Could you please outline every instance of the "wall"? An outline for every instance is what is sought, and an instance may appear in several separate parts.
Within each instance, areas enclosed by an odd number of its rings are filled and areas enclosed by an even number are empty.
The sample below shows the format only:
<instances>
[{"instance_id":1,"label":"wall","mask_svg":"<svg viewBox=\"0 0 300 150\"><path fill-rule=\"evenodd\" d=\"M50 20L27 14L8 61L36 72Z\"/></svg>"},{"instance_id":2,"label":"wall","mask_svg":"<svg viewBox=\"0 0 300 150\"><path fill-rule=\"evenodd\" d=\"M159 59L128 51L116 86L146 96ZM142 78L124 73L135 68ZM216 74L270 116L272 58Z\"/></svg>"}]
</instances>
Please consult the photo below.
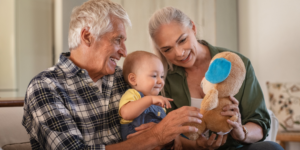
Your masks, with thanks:
<instances>
[{"instance_id":1,"label":"wall","mask_svg":"<svg viewBox=\"0 0 300 150\"><path fill-rule=\"evenodd\" d=\"M70 19L71 13L74 7L78 6L87 1L88 0L54 0L54 29L55 35L54 33L55 41L54 39L55 51L54 58L55 64L59 59L59 57L62 52L69 52L68 45L68 32Z\"/></svg>"},{"instance_id":2,"label":"wall","mask_svg":"<svg viewBox=\"0 0 300 150\"><path fill-rule=\"evenodd\" d=\"M244 0L242 1L238 1L239 13L239 38L240 44L239 48L241 53L247 56L252 62L265 96L267 106L269 106L268 95L266 85L266 81L275 82L300 82L300 41L299 43L300 35L300 0L291 0L287 1L279 0ZM296 144L299 148L300 143L290 143L287 148L291 149L296 149Z\"/></svg>"},{"instance_id":3,"label":"wall","mask_svg":"<svg viewBox=\"0 0 300 150\"><path fill-rule=\"evenodd\" d=\"M31 79L40 72L52 66L53 33L52 0L0 0L0 19L1 23L0 34L0 67L1 71L0 80L0 97L24 97L26 92L27 87Z\"/></svg>"},{"instance_id":4,"label":"wall","mask_svg":"<svg viewBox=\"0 0 300 150\"><path fill-rule=\"evenodd\" d=\"M215 0L215 8L214 6L215 12L215 17L216 27L215 31L216 37L216 46L227 48L234 51L239 51L238 48L238 23L237 4L237 0Z\"/></svg>"},{"instance_id":5,"label":"wall","mask_svg":"<svg viewBox=\"0 0 300 150\"><path fill-rule=\"evenodd\" d=\"M152 46L148 30L148 22L152 14L157 10L164 7L168 6L172 6L180 9L190 17L194 21L197 26L199 31L198 33L200 37L201 29L202 24L200 24L203 17L203 13L202 9L197 9L203 7L203 0L188 0L188 2L180 0L149 0L145 1L135 0L112 0L122 5L128 14L132 22L132 28L127 30L127 40L126 42L127 52L130 53L137 50L143 50L153 52ZM122 58L117 64L122 67L124 58Z\"/></svg>"},{"instance_id":6,"label":"wall","mask_svg":"<svg viewBox=\"0 0 300 150\"><path fill-rule=\"evenodd\" d=\"M17 91L16 84L16 78L15 73L16 75L15 60L15 22L14 18L15 14L15 1L9 0L1 0L0 3L0 18L1 24L0 33L0 68L1 72L0 85L0 97L12 97L16 96Z\"/></svg>"},{"instance_id":7,"label":"wall","mask_svg":"<svg viewBox=\"0 0 300 150\"><path fill-rule=\"evenodd\" d=\"M179 0L118 0L111 0L122 5L128 14L132 22L132 28L127 28L127 38L126 45L128 53L137 50L143 50L152 52L152 46L150 42L150 38L148 34L148 21L152 14L158 9L167 6L172 6L180 9L190 17L195 23L198 28L198 37L204 39L208 41L212 44L216 43L216 25L215 19L210 19L215 16L215 1L207 0L189 0L185 1ZM74 7L80 5L87 0L55 0L55 61L57 61L60 53L69 51L68 48L68 31L71 12ZM124 57L118 63L119 67L123 65Z\"/></svg>"},{"instance_id":8,"label":"wall","mask_svg":"<svg viewBox=\"0 0 300 150\"><path fill-rule=\"evenodd\" d=\"M13 17L16 21L16 25L15 29L16 35L16 53L15 57L16 61L16 79L18 89L17 94L18 97L24 97L26 92L27 87L31 79L37 74L53 65L53 51L53 29L52 0L15 0L16 15Z\"/></svg>"}]
</instances>

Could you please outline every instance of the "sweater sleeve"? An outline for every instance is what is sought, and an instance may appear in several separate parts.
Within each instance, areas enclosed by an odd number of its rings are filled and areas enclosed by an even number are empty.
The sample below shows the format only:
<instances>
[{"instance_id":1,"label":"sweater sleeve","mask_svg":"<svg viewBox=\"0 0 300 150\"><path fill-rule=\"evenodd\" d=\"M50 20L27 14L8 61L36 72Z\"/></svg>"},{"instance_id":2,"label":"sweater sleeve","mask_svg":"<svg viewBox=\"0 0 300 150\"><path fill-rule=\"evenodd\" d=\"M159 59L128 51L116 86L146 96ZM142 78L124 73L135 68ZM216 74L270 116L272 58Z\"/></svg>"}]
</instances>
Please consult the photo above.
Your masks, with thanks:
<instances>
[{"instance_id":1,"label":"sweater sleeve","mask_svg":"<svg viewBox=\"0 0 300 150\"><path fill-rule=\"evenodd\" d=\"M172 98L171 90L170 85L168 79L165 81L164 92L164 96L168 98ZM175 101L170 101L171 106L172 108L167 109L167 113L168 113L173 110L177 109L177 107L174 102Z\"/></svg>"},{"instance_id":2,"label":"sweater sleeve","mask_svg":"<svg viewBox=\"0 0 300 150\"><path fill-rule=\"evenodd\" d=\"M242 124L246 124L248 122L252 122L257 124L261 126L263 130L263 138L259 141L263 141L268 135L268 132L270 128L270 117L268 113L264 99L263 93L257 79L255 75L254 70L249 60L246 67L247 71L247 72L245 80L239 92L235 97L239 102L239 107L241 114L242 120Z\"/></svg>"}]
</instances>

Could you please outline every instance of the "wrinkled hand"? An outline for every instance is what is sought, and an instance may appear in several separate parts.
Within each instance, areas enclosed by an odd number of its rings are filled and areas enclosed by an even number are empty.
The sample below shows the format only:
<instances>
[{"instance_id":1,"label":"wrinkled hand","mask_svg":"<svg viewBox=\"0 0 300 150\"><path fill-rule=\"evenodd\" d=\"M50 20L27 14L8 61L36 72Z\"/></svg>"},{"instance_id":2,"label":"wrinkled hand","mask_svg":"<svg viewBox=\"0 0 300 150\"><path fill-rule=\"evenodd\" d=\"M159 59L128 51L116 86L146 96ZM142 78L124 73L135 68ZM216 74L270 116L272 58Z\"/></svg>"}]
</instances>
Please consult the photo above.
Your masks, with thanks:
<instances>
[{"instance_id":1,"label":"wrinkled hand","mask_svg":"<svg viewBox=\"0 0 300 150\"><path fill-rule=\"evenodd\" d=\"M215 141L216 135L217 134L212 134L208 139L203 135L201 136L196 140L197 146L203 149L210 149L208 150L216 149L225 144L227 139L227 134L225 135L218 135L218 137Z\"/></svg>"},{"instance_id":2,"label":"wrinkled hand","mask_svg":"<svg viewBox=\"0 0 300 150\"><path fill-rule=\"evenodd\" d=\"M170 107L171 109L171 105L169 101L173 101L173 99L168 98L161 96L152 96L152 104L163 107L164 108L165 107L169 109Z\"/></svg>"},{"instance_id":3,"label":"wrinkled hand","mask_svg":"<svg viewBox=\"0 0 300 150\"><path fill-rule=\"evenodd\" d=\"M171 141L177 136L182 133L191 132L196 132L199 130L195 127L191 126L183 126L183 124L193 122L197 123L201 123L203 121L199 120L203 117L202 116L199 112L200 111L198 108L194 107L184 106L169 113L161 122L156 125L151 129L153 136L155 136L159 145L163 145L170 142Z\"/></svg>"},{"instance_id":4,"label":"wrinkled hand","mask_svg":"<svg viewBox=\"0 0 300 150\"><path fill-rule=\"evenodd\" d=\"M243 131L241 120L241 115L239 109L239 104L238 100L237 100L232 96L230 96L230 100L231 100L233 104L228 105L224 106L223 111L221 114L225 116L232 116L237 115L238 117L238 121L236 122L234 122L228 119L227 121L233 128L231 132L230 133L232 137L236 140L241 141L245 138L245 133Z\"/></svg>"},{"instance_id":5,"label":"wrinkled hand","mask_svg":"<svg viewBox=\"0 0 300 150\"><path fill-rule=\"evenodd\" d=\"M128 139L140 134L149 130L157 124L153 122L149 122L151 123L142 124L141 126L135 128L136 132L128 135L127 138Z\"/></svg>"},{"instance_id":6,"label":"wrinkled hand","mask_svg":"<svg viewBox=\"0 0 300 150\"><path fill-rule=\"evenodd\" d=\"M172 148L174 150L182 150L183 149L182 144L180 138L180 136L177 136L174 141L174 144Z\"/></svg>"}]
</instances>

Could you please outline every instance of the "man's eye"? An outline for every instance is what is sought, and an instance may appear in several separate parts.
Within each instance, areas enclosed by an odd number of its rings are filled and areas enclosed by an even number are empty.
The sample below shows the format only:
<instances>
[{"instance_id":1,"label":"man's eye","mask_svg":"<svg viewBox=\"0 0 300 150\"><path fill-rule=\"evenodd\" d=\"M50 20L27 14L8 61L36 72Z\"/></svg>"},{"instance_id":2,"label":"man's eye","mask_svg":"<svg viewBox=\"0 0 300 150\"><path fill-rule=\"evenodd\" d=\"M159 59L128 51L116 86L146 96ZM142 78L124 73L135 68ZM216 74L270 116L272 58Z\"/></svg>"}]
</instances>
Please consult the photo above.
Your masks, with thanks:
<instances>
[{"instance_id":1,"label":"man's eye","mask_svg":"<svg viewBox=\"0 0 300 150\"><path fill-rule=\"evenodd\" d=\"M117 38L116 41L119 45L121 41L121 39L119 38Z\"/></svg>"}]
</instances>

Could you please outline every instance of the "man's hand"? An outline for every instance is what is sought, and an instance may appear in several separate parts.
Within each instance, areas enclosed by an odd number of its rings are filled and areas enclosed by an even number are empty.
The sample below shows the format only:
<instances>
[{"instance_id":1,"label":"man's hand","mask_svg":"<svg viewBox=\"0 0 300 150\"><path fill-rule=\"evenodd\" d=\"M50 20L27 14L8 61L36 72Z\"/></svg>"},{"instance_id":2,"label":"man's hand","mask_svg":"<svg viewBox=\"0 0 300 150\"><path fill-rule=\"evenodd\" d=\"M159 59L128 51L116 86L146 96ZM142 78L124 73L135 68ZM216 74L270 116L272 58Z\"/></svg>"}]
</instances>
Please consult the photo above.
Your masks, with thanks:
<instances>
[{"instance_id":1,"label":"man's hand","mask_svg":"<svg viewBox=\"0 0 300 150\"><path fill-rule=\"evenodd\" d=\"M165 107L169 109L170 107L171 109L171 105L169 101L173 101L173 99L168 98L161 96L151 96L152 104L163 107L163 108Z\"/></svg>"},{"instance_id":2,"label":"man's hand","mask_svg":"<svg viewBox=\"0 0 300 150\"><path fill-rule=\"evenodd\" d=\"M203 121L199 120L203 117L202 116L199 112L201 111L198 108L194 107L185 106L171 112L159 123L153 127L151 129L150 135L151 133L156 138L159 145L163 145L170 142L171 141L176 138L179 134L189 132L197 132L198 130L196 127L192 126L183 126L183 124L192 122L196 123L200 123Z\"/></svg>"},{"instance_id":3,"label":"man's hand","mask_svg":"<svg viewBox=\"0 0 300 150\"><path fill-rule=\"evenodd\" d=\"M128 135L127 138L128 139L132 138L133 137L149 130L157 124L152 122L151 122L149 123L143 124L140 126L135 128L136 132Z\"/></svg>"}]
</instances>

